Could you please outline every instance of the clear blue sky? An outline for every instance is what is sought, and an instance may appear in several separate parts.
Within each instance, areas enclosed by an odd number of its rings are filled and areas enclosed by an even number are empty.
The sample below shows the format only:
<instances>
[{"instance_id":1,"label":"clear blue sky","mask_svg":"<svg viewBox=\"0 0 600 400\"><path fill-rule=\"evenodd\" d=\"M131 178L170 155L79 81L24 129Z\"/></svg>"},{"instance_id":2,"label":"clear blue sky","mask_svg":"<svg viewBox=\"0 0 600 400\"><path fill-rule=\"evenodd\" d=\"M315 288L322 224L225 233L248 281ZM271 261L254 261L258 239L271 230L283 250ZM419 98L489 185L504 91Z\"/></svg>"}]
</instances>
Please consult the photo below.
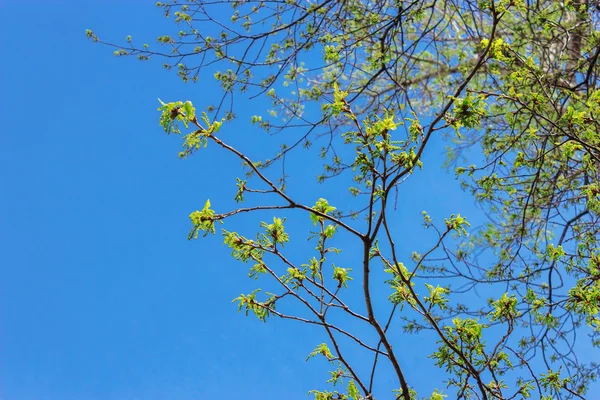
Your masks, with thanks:
<instances>
[{"instance_id":1,"label":"clear blue sky","mask_svg":"<svg viewBox=\"0 0 600 400\"><path fill-rule=\"evenodd\" d=\"M122 41L128 33L141 42L153 43L156 36L172 28L150 1L32 1L0 0L0 65L2 132L0 139L0 369L0 400L189 399L305 399L307 390L320 387L327 378L323 363L304 363L305 356L324 338L309 336L315 330L277 319L265 324L239 314L230 300L256 285L247 279L245 266L234 263L218 237L205 241L187 242L188 214L210 198L213 204L231 204L239 164L219 152L207 151L183 162L177 158L178 139L164 135L158 125L157 100L189 99L200 105L209 103L206 97L217 90L211 79L187 86L160 67L160 60L147 63L113 57L110 49L90 43L83 33L88 27L107 40ZM459 192L451 175L438 175L444 147L441 143L426 155L426 171L404 187L411 197L401 196L400 203L407 210L397 223L416 228L403 239L405 252L422 249L419 211L426 209L439 219L453 212L475 213L469 197ZM222 132L253 155L261 152L249 138L259 134L242 118ZM401 357L415 384L432 378L417 371L430 371L431 360L413 357L413 349L406 345ZM314 179L318 168L308 169L299 157L291 159L290 169ZM300 179L290 182L290 192L304 194ZM332 193L346 188L333 186L323 189ZM241 103L250 116L250 103ZM318 198L321 193L309 193L307 198Z\"/></svg>"}]
</instances>

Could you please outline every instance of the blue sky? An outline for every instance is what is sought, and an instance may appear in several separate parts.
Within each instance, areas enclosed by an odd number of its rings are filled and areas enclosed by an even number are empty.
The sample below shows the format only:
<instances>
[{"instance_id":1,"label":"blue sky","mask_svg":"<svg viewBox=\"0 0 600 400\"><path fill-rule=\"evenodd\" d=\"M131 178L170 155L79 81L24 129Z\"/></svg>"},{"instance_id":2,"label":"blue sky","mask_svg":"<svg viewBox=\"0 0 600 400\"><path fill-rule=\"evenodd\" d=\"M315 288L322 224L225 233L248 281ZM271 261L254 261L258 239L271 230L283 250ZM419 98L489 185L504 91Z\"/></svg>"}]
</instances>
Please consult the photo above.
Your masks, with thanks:
<instances>
[{"instance_id":1,"label":"blue sky","mask_svg":"<svg viewBox=\"0 0 600 400\"><path fill-rule=\"evenodd\" d=\"M234 262L218 237L188 243L189 214L210 198L213 203L232 207L235 177L240 175L238 162L218 151L205 151L185 161L177 159L178 139L165 136L158 125L157 100L191 99L200 109L218 89L211 79L187 85L160 67L160 60L145 63L112 57L112 50L90 43L83 33L89 27L106 40L123 41L127 34L147 43L172 27L149 2L33 1L24 6L17 1L0 1L0 54L4 55L0 70L3 133L0 137L0 244L0 400L139 399L304 399L309 389L322 387L327 378L325 366L320 362L304 363L307 354L323 339L317 330L277 319L265 324L239 314L231 299L256 287L247 277L247 268ZM425 209L439 219L453 212L477 214L469 197L459 191L452 175L439 175L444 152L442 142L426 154L426 170L404 186L410 197L401 196L400 205L406 209L395 225L408 227L400 245L407 255L431 238L419 232L420 210ZM319 168L308 167L302 156L292 156L288 170L302 175L290 181L289 192L313 201L324 194L307 191L303 179L314 179ZM223 128L222 133L252 155L262 151L251 138L258 134L245 117ZM401 357L416 385L432 378L418 373L432 364L407 345ZM258 227L255 219L241 219L236 227L250 233ZM242 102L242 116L267 105ZM334 183L322 190L333 195L346 189ZM306 235L299 227L291 232ZM351 250L344 260L352 259Z\"/></svg>"}]
</instances>

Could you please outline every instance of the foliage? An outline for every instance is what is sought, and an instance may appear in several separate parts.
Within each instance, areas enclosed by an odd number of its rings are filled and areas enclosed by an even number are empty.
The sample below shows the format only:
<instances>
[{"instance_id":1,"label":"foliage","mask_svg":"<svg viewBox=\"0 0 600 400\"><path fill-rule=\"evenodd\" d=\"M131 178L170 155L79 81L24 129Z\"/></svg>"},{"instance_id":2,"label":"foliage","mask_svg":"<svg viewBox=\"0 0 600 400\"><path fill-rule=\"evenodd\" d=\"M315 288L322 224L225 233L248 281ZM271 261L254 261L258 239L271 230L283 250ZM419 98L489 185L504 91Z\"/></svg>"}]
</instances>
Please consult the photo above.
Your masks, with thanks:
<instances>
[{"instance_id":1,"label":"foliage","mask_svg":"<svg viewBox=\"0 0 600 400\"><path fill-rule=\"evenodd\" d=\"M578 357L578 349L600 347L600 253L598 249L600 204L600 91L598 85L600 46L600 4L596 1L455 0L399 1L202 1L156 3L181 29L178 34L158 36L159 51L146 44L138 47L129 36L124 47L104 42L90 30L85 33L92 41L116 47L115 55L166 59L165 68L175 69L183 81L197 81L202 71L212 72L224 95L198 119L191 101L161 103L160 123L166 132L183 136L182 158L211 144L236 156L246 166L246 179L237 178L235 202L255 204L218 214L209 203L189 216L193 225L189 238L216 233L215 223L242 213L273 211L272 222L262 222L253 240L226 229L221 231L234 259L251 264L249 276L254 279L269 278L279 286L278 293L264 293L259 289L235 299L240 309L265 321L274 316L323 327L325 339L308 357L322 355L331 366L330 389L310 391L315 399L371 399L390 395L374 393L374 380L384 360L396 379L393 395L399 399L443 399L584 398L600 372L598 364ZM489 217L489 222L474 230L458 210L439 224L425 212L423 225L437 237L426 250L415 242L413 257L405 258L398 252L398 233L391 227L393 194L403 192L403 183L423 167L423 153L445 133L449 150L447 164ZM319 151L325 163L319 182L350 177L347 203L333 205L317 195L315 205L303 204L286 194L284 174L278 181L272 165L283 164L289 151L312 151L312 141L324 136L331 142ZM266 97L273 107L266 115L253 115L251 123L271 134L288 131L293 140L267 161L255 161L217 136L222 123L235 117L233 97L246 95ZM429 331L436 338L430 361L447 375L443 392L434 387L419 395L410 383L415 374L402 367L404 355L397 350L398 334L389 334L392 327L401 325L406 335ZM304 212L317 230L306 235L316 246L300 265L285 256L296 239L287 234L285 216L292 211ZM373 357L369 371L346 356L341 341L358 346ZM358 248L363 256L352 265L335 266L336 242L347 248ZM375 343L357 336L343 325L349 319L363 324L377 336ZM372 290L374 268L387 272L386 292ZM390 302L389 313L375 312L373 297L385 295ZM286 311L282 298L295 299L307 314ZM491 295L486 303L464 294L479 288ZM363 307L349 307L347 299L362 298Z\"/></svg>"}]
</instances>

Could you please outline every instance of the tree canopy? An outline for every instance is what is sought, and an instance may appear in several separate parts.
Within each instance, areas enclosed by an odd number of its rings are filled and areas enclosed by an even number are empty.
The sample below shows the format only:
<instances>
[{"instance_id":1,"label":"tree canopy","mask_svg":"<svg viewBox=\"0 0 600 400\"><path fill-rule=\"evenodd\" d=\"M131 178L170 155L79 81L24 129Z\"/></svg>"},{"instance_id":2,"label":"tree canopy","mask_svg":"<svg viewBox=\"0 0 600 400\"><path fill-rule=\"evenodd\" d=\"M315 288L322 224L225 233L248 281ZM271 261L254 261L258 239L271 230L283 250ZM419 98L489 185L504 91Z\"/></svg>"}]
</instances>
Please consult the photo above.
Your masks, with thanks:
<instances>
[{"instance_id":1,"label":"tree canopy","mask_svg":"<svg viewBox=\"0 0 600 400\"><path fill-rule=\"evenodd\" d=\"M585 398L598 376L598 364L581 355L600 346L600 252L598 248L600 204L600 93L598 89L600 44L600 1L468 0L366 0L174 1L156 3L175 24L174 33L158 36L158 44L137 44L130 36L124 44L107 43L91 29L85 33L91 40L115 47L115 56L134 56L143 61L158 59L188 83L216 78L223 90L206 110L197 112L191 100L160 102L160 123L166 132L183 137L182 159L198 151L225 151L242 162L235 197L238 206L228 211L209 202L191 214L190 239L215 233L224 221L221 233L234 258L249 265L249 276L274 289L267 292L259 289L236 298L240 310L264 320L277 317L322 327L325 336L308 357L323 357L332 367L330 383L311 392L316 399L356 399L394 398L559 399ZM435 233L432 244L412 243L415 252L407 259L398 251L399 236L411 234L393 229L389 221L402 211L393 206L395 195L412 196L402 188L407 179L418 180L424 154L435 142L448 146L446 165L487 215L486 224L472 228L460 209L440 222L423 212L423 227ZM290 152L316 152L323 159L323 170L316 180L326 186L333 179L347 183L348 191L335 205L315 191L315 202L306 205L289 194L284 164ZM267 98L272 109L248 122L284 144L272 156L258 161L220 135L242 107L251 107L252 98ZM444 371L447 388L416 393L396 347L405 337L426 331L435 334L430 366ZM306 239L288 236L285 219L300 212L310 218L315 228L305 233L314 247L301 261L286 257L289 248ZM231 229L240 213L267 215L257 232L245 236ZM376 392L373 385L379 370L389 368L397 379L389 392ZM348 247L361 249L353 265L336 266L336 256ZM354 324L366 325L375 335L364 338L353 333ZM359 360L345 356L349 346L358 346L364 353ZM490 296L483 300L468 294L478 289ZM377 298L387 299L389 307L379 307ZM327 143L320 148L312 146L318 139ZM405 333L389 333L400 325ZM451 179L441 171L439 179Z\"/></svg>"}]
</instances>

